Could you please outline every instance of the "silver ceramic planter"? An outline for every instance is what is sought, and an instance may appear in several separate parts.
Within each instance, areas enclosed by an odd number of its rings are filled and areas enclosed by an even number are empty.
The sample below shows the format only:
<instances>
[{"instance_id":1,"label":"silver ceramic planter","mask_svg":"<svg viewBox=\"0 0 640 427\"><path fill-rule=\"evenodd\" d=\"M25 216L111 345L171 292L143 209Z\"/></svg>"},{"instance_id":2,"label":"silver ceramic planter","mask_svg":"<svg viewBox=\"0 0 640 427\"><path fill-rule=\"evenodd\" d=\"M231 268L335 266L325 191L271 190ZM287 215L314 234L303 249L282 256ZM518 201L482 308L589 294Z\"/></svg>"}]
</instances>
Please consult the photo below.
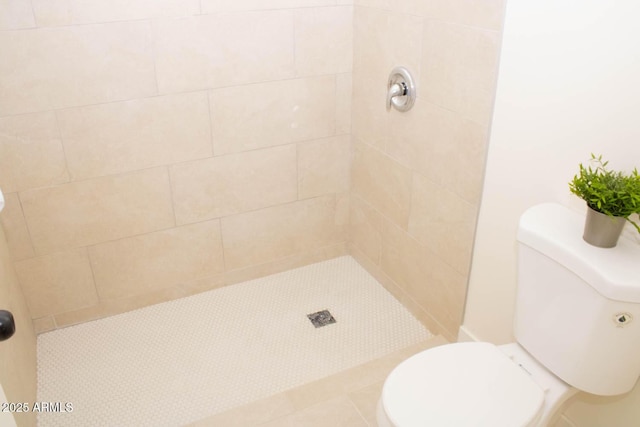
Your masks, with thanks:
<instances>
[{"instance_id":1,"label":"silver ceramic planter","mask_svg":"<svg viewBox=\"0 0 640 427\"><path fill-rule=\"evenodd\" d=\"M616 246L619 238L626 222L625 217L612 217L594 210L588 207L585 224L583 238L586 242L594 246L602 248L612 248Z\"/></svg>"}]
</instances>

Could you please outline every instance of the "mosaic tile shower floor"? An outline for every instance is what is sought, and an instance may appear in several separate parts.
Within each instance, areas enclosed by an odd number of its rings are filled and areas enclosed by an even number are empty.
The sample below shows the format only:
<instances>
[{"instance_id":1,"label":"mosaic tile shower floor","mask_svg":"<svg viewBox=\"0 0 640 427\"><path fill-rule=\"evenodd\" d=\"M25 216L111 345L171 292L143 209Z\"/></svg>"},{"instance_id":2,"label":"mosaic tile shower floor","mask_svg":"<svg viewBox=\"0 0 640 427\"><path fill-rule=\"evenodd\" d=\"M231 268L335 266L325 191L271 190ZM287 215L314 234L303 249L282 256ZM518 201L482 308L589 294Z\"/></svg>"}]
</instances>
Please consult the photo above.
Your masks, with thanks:
<instances>
[{"instance_id":1,"label":"mosaic tile shower floor","mask_svg":"<svg viewBox=\"0 0 640 427\"><path fill-rule=\"evenodd\" d=\"M336 373L428 339L431 335L422 325L352 258L347 256L87 323L43 334L38 337L38 401L71 402L74 410L70 413L40 413L38 426L180 426ZM306 314L329 310L337 322L318 328L313 326Z\"/></svg>"}]
</instances>

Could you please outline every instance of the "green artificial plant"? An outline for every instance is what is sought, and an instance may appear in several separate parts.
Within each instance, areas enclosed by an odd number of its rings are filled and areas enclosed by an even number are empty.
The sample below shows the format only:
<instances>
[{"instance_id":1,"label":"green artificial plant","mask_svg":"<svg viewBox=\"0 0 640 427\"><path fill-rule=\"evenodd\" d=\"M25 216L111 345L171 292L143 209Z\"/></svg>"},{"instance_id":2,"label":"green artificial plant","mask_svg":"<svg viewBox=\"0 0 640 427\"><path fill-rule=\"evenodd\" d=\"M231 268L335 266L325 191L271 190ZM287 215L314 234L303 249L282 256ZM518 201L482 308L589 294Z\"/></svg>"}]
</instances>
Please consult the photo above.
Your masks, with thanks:
<instances>
[{"instance_id":1,"label":"green artificial plant","mask_svg":"<svg viewBox=\"0 0 640 427\"><path fill-rule=\"evenodd\" d=\"M584 167L581 163L579 167L579 173L568 183L571 192L586 201L587 205L594 210L605 214L609 216L622 217L628 221L640 232L640 226L628 217L633 214L640 214L640 177L636 167L629 175L619 171L614 171L607 169L608 161L602 161L602 155L596 156L592 153L590 161L593 166Z\"/></svg>"}]
</instances>

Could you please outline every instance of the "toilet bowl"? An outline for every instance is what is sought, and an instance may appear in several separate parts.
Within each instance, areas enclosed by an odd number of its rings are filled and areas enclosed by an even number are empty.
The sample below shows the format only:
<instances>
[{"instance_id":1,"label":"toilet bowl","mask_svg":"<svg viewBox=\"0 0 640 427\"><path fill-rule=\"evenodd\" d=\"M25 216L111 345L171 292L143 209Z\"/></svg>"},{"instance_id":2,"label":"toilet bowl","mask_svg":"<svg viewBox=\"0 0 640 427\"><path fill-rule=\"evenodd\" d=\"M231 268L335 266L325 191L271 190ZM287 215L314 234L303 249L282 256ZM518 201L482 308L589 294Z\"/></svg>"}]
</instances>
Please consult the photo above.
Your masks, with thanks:
<instances>
[{"instance_id":1,"label":"toilet bowl","mask_svg":"<svg viewBox=\"0 0 640 427\"><path fill-rule=\"evenodd\" d=\"M377 419L379 427L424 427L428 426L475 427L537 427L547 425L558 407L579 391L549 372L516 343L499 346L480 343L457 343L433 348L414 355L397 366L386 380L377 408Z\"/></svg>"},{"instance_id":2,"label":"toilet bowl","mask_svg":"<svg viewBox=\"0 0 640 427\"><path fill-rule=\"evenodd\" d=\"M377 420L380 427L547 427L557 417L562 404L579 391L606 396L619 395L632 390L640 374L640 280L640 245L623 238L614 249L595 248L582 240L582 216L560 205L548 203L529 208L521 217L518 229L518 268L514 331L517 342L500 346L481 342L448 344L418 353L397 366L386 379L377 407Z\"/></svg>"}]
</instances>

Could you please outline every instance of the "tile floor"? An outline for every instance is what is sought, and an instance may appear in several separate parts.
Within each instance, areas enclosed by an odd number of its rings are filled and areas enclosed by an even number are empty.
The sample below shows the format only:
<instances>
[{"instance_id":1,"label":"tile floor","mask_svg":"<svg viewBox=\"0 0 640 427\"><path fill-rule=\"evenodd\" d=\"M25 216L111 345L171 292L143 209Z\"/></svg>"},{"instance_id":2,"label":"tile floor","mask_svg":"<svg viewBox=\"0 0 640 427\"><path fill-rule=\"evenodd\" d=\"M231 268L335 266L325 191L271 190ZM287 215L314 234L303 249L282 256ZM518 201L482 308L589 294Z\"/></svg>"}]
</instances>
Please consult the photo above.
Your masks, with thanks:
<instances>
[{"instance_id":1,"label":"tile floor","mask_svg":"<svg viewBox=\"0 0 640 427\"><path fill-rule=\"evenodd\" d=\"M442 336L435 336L382 357L352 368L306 384L204 419L189 425L188 427L252 427L256 426L271 427L313 427L317 426L348 427L376 427L375 417L376 405L385 379L394 367L412 355L429 348L449 343Z\"/></svg>"},{"instance_id":2,"label":"tile floor","mask_svg":"<svg viewBox=\"0 0 640 427\"><path fill-rule=\"evenodd\" d=\"M382 383L388 372L403 359L423 348L444 342L442 338L433 338L425 328L354 260L347 256L107 318L43 334L38 337L38 401L73 402L73 413L40 413L39 426L99 426L130 425L140 426L222 425L313 426L317 421L324 425L365 426L372 422L373 408ZM337 322L316 329L306 315L327 309Z\"/></svg>"}]
</instances>

